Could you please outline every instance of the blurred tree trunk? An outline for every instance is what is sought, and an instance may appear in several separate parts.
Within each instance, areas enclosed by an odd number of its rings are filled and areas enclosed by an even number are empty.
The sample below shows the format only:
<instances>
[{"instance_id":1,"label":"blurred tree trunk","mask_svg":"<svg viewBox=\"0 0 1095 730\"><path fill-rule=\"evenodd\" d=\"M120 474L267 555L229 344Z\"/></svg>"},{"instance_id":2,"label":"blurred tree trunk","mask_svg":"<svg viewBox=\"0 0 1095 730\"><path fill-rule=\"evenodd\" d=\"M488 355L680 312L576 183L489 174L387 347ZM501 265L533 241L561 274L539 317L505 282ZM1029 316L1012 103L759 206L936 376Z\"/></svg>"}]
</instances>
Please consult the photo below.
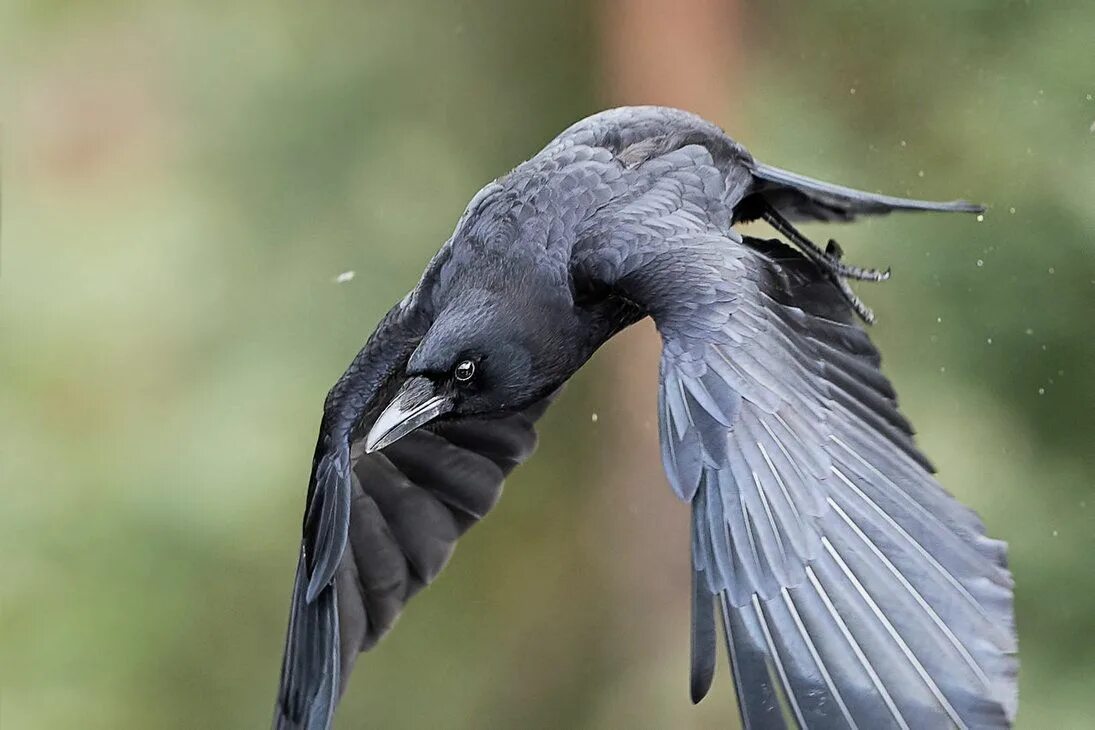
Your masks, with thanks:
<instances>
[{"instance_id":1,"label":"blurred tree trunk","mask_svg":"<svg viewBox=\"0 0 1095 730\"><path fill-rule=\"evenodd\" d=\"M689 510L672 495L663 473L658 442L656 400L660 341L649 319L623 333L608 346L605 409L596 417L604 434L606 462L599 484L603 485L598 506L601 550L606 551L614 603L627 608L618 615L610 645L619 670L643 675L624 682L640 682L662 676L663 663L681 672L673 696L687 704L687 674L684 659L688 650L689 550ZM608 106L650 104L681 107L728 127L733 115L728 113L736 93L740 35L737 0L602 0L600 18L603 74L601 96ZM721 713L724 721L731 711L724 704Z\"/></svg>"}]
</instances>

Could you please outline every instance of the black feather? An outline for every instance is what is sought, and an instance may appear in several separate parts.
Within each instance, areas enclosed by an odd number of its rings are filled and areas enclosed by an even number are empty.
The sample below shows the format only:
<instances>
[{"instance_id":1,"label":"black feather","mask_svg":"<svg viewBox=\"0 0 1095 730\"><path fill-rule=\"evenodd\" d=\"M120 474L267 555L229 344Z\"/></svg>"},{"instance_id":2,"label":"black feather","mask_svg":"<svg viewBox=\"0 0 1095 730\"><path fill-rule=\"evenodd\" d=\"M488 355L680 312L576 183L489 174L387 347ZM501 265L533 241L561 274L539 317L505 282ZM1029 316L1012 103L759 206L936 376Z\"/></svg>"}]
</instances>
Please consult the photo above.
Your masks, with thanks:
<instances>
[{"instance_id":1,"label":"black feather","mask_svg":"<svg viewBox=\"0 0 1095 730\"><path fill-rule=\"evenodd\" d=\"M834 185L760 163L716 126L684 111L658 107L630 107L599 113L568 128L538 154L478 193L417 286L385 319L329 394L310 483L275 717L275 728L327 729L355 659L390 630L409 599L441 573L459 537L498 502L504 476L533 453L536 421L558 388L610 337L644 316L651 315L663 339L658 408L662 456L671 487L692 509L691 698L698 702L712 687L716 652L714 604L718 602L743 724L746 728L1000 727L1013 721L1017 700L1012 586L1003 543L987 538L981 521L936 483L868 336L857 324L843 276L865 276L799 236L783 219L835 221L899 211L979 212L980 205L903 199ZM741 237L733 225L763 215L811 255L808 259L782 243ZM479 375L457 385L453 368L467 359ZM393 414L407 414L401 439L369 454L401 425Z\"/></svg>"}]
</instances>

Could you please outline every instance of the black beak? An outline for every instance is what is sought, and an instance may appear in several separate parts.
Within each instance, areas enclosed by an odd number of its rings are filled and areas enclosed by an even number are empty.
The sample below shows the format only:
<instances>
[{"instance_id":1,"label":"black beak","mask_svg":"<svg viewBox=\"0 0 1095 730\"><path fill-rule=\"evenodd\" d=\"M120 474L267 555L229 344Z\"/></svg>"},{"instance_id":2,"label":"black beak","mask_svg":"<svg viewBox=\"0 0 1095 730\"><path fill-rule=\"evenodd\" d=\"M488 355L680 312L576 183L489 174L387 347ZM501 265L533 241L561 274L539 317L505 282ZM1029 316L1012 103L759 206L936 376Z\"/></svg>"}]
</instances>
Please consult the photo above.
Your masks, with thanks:
<instances>
[{"instance_id":1,"label":"black beak","mask_svg":"<svg viewBox=\"0 0 1095 730\"><path fill-rule=\"evenodd\" d=\"M380 413L366 437L365 444L365 453L372 453L393 443L418 428L452 409L453 403L451 396L438 393L435 384L426 377L412 377L406 381L388 406Z\"/></svg>"}]
</instances>

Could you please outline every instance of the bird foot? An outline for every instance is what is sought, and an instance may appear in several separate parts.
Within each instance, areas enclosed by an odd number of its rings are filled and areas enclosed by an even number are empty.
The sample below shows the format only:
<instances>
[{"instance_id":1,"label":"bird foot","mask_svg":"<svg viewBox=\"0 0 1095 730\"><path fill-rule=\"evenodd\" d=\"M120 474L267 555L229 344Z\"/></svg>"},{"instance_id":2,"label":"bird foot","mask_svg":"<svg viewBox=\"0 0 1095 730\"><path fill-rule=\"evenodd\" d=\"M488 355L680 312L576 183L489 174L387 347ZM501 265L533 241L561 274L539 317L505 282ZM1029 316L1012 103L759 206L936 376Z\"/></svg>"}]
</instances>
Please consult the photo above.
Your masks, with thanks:
<instances>
[{"instance_id":1,"label":"bird foot","mask_svg":"<svg viewBox=\"0 0 1095 730\"><path fill-rule=\"evenodd\" d=\"M762 218L797 246L820 270L826 274L838 289L848 304L866 324L873 324L875 320L874 312L856 295L847 282L848 279L863 281L880 282L890 279L891 273L890 269L880 270L855 266L842 262L843 250L833 238L829 240L824 250L800 232L770 205L762 214Z\"/></svg>"},{"instance_id":2,"label":"bird foot","mask_svg":"<svg viewBox=\"0 0 1095 730\"><path fill-rule=\"evenodd\" d=\"M891 269L880 270L845 264L840 261L844 252L835 240L830 239L824 252L832 271L845 278L864 281L881 282L889 279L891 275Z\"/></svg>"}]
</instances>

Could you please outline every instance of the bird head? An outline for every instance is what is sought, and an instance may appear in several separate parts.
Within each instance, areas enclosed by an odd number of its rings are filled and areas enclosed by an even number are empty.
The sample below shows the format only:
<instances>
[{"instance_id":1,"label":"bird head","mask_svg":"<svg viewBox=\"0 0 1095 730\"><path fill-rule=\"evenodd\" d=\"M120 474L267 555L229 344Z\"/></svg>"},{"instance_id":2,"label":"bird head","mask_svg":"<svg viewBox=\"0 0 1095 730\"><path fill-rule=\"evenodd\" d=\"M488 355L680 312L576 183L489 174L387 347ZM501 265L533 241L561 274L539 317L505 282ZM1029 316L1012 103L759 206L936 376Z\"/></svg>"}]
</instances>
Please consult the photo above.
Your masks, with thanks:
<instances>
[{"instance_id":1,"label":"bird head","mask_svg":"<svg viewBox=\"0 0 1095 730\"><path fill-rule=\"evenodd\" d=\"M562 385L580 364L567 354L577 346L566 338L569 309L552 299L509 295L475 289L451 302L441 311L408 360L405 381L374 422L366 438L366 452L379 450L432 421L472 416L499 416L525 409Z\"/></svg>"}]
</instances>

